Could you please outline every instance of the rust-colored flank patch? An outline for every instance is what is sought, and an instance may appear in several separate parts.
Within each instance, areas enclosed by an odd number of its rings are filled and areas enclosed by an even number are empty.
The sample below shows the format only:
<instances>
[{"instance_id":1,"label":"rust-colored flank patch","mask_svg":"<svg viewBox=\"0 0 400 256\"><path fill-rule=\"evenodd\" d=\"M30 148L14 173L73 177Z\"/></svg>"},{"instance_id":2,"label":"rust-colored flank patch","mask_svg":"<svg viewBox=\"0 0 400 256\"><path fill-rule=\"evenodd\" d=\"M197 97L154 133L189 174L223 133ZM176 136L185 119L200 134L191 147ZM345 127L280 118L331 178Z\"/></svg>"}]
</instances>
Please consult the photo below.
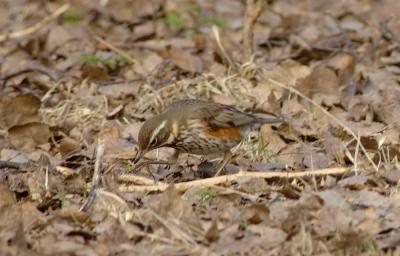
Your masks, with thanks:
<instances>
[{"instance_id":1,"label":"rust-colored flank patch","mask_svg":"<svg viewBox=\"0 0 400 256\"><path fill-rule=\"evenodd\" d=\"M210 135L221 139L236 140L240 140L241 138L240 130L239 129L235 127L223 128L219 128L215 130L214 130L209 127L207 127L206 132Z\"/></svg>"}]
</instances>

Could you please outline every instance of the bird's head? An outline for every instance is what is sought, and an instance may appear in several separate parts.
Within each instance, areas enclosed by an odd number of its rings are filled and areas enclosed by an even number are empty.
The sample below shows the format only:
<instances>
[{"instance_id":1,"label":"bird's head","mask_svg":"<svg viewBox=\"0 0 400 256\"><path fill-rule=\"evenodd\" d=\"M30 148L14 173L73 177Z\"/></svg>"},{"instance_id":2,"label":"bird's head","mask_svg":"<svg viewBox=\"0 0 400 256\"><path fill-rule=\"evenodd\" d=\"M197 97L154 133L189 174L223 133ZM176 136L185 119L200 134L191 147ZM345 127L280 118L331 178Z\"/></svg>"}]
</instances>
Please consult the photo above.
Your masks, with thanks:
<instances>
[{"instance_id":1,"label":"bird's head","mask_svg":"<svg viewBox=\"0 0 400 256\"><path fill-rule=\"evenodd\" d=\"M147 120L142 126L139 132L138 137L139 152L137 154L133 162L136 163L143 157L143 155L152 150L163 146L169 143L171 138L171 134L169 124L167 120L163 116L159 115Z\"/></svg>"}]
</instances>

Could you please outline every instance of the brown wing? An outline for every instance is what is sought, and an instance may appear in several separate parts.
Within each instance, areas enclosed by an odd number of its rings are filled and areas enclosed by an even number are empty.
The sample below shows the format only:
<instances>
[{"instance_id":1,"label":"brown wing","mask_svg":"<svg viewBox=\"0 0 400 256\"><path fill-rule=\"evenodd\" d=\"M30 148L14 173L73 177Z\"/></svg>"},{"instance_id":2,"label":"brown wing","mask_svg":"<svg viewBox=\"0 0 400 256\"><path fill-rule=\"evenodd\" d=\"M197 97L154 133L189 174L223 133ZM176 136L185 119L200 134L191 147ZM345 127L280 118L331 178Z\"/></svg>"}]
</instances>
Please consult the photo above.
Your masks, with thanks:
<instances>
[{"instance_id":1,"label":"brown wing","mask_svg":"<svg viewBox=\"0 0 400 256\"><path fill-rule=\"evenodd\" d=\"M174 103L165 111L175 112L173 114L179 118L188 119L201 119L205 121L209 124L212 129L235 127L238 127L248 125L254 123L258 121L258 119L250 114L240 111L232 107L220 104L196 100L185 100Z\"/></svg>"},{"instance_id":2,"label":"brown wing","mask_svg":"<svg viewBox=\"0 0 400 256\"><path fill-rule=\"evenodd\" d=\"M284 120L275 116L265 114L257 116L240 111L232 107L225 105L197 100L190 99L178 101L172 104L165 110L165 113L172 112L176 119L181 119L185 120L192 119L201 119L207 122L212 129L224 128L239 127L255 123L265 123L270 124L283 122Z\"/></svg>"},{"instance_id":3,"label":"brown wing","mask_svg":"<svg viewBox=\"0 0 400 256\"><path fill-rule=\"evenodd\" d=\"M216 107L211 108L207 111L206 109L205 112L208 112L208 116L205 120L209 123L211 128L218 128L239 127L249 125L258 122L256 118L248 113L242 112L232 107L219 105L214 106Z\"/></svg>"}]
</instances>

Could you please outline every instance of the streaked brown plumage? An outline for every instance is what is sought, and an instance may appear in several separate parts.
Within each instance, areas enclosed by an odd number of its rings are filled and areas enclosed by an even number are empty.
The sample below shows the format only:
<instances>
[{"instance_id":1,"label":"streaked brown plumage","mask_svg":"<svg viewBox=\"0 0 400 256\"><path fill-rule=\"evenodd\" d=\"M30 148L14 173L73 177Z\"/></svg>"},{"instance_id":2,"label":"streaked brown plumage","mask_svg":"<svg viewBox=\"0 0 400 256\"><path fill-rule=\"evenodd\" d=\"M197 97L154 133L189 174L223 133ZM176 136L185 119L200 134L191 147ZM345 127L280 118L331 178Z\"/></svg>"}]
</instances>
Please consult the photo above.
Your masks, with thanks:
<instances>
[{"instance_id":1,"label":"streaked brown plumage","mask_svg":"<svg viewBox=\"0 0 400 256\"><path fill-rule=\"evenodd\" d=\"M219 153L227 155L217 173L219 173L228 162L231 156L230 150L240 142L256 124L282 122L277 118L262 119L241 111L229 106L197 100L182 100L172 104L162 113L146 121L140 129L138 140L140 150L135 158L134 163L138 162L145 153L151 150L161 147L169 147L173 148L177 151L176 157L182 152L204 155Z\"/></svg>"}]
</instances>

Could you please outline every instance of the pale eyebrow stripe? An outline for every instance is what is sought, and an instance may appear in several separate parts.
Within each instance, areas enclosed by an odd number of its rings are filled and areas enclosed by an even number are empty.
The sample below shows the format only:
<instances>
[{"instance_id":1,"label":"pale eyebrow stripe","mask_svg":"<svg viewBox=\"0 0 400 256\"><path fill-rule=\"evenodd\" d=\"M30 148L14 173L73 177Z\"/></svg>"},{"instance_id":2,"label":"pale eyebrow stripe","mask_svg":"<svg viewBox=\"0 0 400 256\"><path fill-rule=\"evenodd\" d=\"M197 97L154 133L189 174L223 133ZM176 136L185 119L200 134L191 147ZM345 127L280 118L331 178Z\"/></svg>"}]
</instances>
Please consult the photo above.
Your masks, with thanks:
<instances>
[{"instance_id":1,"label":"pale eyebrow stripe","mask_svg":"<svg viewBox=\"0 0 400 256\"><path fill-rule=\"evenodd\" d=\"M149 143L149 145L158 134L165 126L167 122L165 119L153 132L150 138Z\"/></svg>"},{"instance_id":2,"label":"pale eyebrow stripe","mask_svg":"<svg viewBox=\"0 0 400 256\"><path fill-rule=\"evenodd\" d=\"M179 131L179 126L177 122L178 121L174 121L172 125L172 129L173 135L175 138L178 137Z\"/></svg>"}]
</instances>

